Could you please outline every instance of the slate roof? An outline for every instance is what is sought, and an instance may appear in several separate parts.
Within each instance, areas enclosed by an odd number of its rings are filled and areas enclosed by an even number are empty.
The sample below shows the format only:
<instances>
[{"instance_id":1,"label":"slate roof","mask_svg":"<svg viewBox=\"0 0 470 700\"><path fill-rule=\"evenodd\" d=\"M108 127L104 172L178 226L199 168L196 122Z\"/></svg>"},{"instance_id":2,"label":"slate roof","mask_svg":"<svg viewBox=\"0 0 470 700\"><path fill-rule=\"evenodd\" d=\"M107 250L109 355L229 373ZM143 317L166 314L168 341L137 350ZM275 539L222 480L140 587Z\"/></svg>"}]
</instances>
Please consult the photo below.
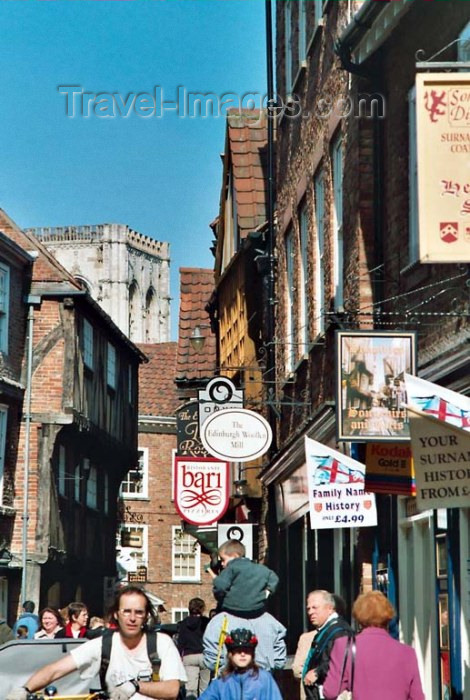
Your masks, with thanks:
<instances>
[{"instance_id":1,"label":"slate roof","mask_svg":"<svg viewBox=\"0 0 470 700\"><path fill-rule=\"evenodd\" d=\"M245 238L249 232L254 230L265 223L268 215L267 208L267 125L265 113L258 110L246 110L241 113L237 110L228 113L227 122L227 130L226 153L232 165L233 183L233 189L235 194L239 229L241 239Z\"/></svg>"},{"instance_id":2,"label":"slate roof","mask_svg":"<svg viewBox=\"0 0 470 700\"><path fill-rule=\"evenodd\" d=\"M153 344L138 344L139 349L148 357L148 363L140 366L139 371L139 415L150 416L173 416L180 402L178 398L175 382L177 350L177 343L173 342Z\"/></svg>"},{"instance_id":3,"label":"slate roof","mask_svg":"<svg viewBox=\"0 0 470 700\"><path fill-rule=\"evenodd\" d=\"M180 268L180 302L177 365L176 378L178 382L203 380L213 377L216 369L216 339L210 328L210 318L208 313L205 309L214 290L214 270L198 268ZM191 347L190 338L197 324L200 326L201 334L207 338L202 353L198 353Z\"/></svg>"}]
</instances>

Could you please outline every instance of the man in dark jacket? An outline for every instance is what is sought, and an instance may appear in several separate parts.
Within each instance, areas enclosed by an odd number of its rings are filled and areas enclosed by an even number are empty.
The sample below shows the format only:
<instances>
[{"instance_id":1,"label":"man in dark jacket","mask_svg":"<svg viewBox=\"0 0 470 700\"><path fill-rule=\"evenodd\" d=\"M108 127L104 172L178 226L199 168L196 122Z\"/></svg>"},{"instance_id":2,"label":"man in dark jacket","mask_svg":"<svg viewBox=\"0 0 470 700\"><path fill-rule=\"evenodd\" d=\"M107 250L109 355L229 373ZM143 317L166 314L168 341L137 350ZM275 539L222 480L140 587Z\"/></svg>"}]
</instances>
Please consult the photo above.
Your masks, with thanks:
<instances>
[{"instance_id":1,"label":"man in dark jacket","mask_svg":"<svg viewBox=\"0 0 470 700\"><path fill-rule=\"evenodd\" d=\"M203 663L203 635L209 621L208 617L204 616L205 604L201 598L192 598L188 604L189 615L178 624L177 643L188 678L186 686L186 700L195 700L207 687L210 681L210 672Z\"/></svg>"},{"instance_id":2,"label":"man in dark jacket","mask_svg":"<svg viewBox=\"0 0 470 700\"><path fill-rule=\"evenodd\" d=\"M308 597L307 613L311 623L317 630L310 649L304 666L303 683L307 700L319 700L322 696L320 692L320 687L323 683L327 675L331 650L336 639L342 636L351 636L353 632L350 626L335 610L335 600L332 594L325 590L315 590L310 593Z\"/></svg>"}]
</instances>

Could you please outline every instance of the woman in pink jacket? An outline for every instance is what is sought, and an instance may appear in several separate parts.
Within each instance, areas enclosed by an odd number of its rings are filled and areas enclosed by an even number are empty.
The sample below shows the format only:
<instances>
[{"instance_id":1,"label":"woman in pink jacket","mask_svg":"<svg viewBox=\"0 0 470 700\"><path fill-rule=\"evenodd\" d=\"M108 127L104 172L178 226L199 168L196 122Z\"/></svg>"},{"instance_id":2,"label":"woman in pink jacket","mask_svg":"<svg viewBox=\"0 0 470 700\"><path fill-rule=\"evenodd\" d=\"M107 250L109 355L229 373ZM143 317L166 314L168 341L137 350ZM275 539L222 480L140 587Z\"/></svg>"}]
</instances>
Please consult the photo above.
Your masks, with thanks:
<instances>
[{"instance_id":1,"label":"woman in pink jacket","mask_svg":"<svg viewBox=\"0 0 470 700\"><path fill-rule=\"evenodd\" d=\"M378 591L370 591L359 596L354 604L352 612L361 629L356 638L356 648L353 679L353 700L425 700L420 678L416 654L414 649L393 639L388 632L388 626L395 614L394 608L385 596ZM348 637L341 637L336 640L332 649L328 674L323 687L323 693L326 700L334 700L342 690L351 690L352 665L350 649L343 677L342 676L343 665Z\"/></svg>"}]
</instances>

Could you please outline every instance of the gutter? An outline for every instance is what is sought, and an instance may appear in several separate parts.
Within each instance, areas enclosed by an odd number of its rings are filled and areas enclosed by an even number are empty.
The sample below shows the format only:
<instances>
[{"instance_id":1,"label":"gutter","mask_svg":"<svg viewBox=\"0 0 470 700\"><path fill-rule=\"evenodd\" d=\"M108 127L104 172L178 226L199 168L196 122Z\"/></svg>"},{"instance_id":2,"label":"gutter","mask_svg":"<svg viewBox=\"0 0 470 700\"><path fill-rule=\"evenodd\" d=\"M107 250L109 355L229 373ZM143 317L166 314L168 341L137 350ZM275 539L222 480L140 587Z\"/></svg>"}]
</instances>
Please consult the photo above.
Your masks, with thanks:
<instances>
[{"instance_id":1,"label":"gutter","mask_svg":"<svg viewBox=\"0 0 470 700\"><path fill-rule=\"evenodd\" d=\"M349 55L354 54L355 62L351 62L349 72L355 72L354 67L360 71L359 66L365 61L382 45L412 6L416 0L394 0L387 2L376 0L365 0L363 5L343 31L337 42L338 52L348 52Z\"/></svg>"}]
</instances>

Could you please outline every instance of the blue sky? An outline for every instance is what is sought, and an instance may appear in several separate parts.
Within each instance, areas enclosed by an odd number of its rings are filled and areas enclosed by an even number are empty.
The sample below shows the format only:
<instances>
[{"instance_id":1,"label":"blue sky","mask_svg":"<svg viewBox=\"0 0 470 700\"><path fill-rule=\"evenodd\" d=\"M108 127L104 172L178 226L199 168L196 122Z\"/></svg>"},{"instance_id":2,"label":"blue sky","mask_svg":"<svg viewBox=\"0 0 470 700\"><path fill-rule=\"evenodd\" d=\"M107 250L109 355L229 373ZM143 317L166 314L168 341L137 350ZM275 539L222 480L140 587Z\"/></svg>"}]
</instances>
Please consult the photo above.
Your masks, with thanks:
<instances>
[{"instance_id":1,"label":"blue sky","mask_svg":"<svg viewBox=\"0 0 470 700\"><path fill-rule=\"evenodd\" d=\"M146 111L147 118L138 117L135 106L149 107L151 102L134 103L128 117L103 118L100 114L118 113L105 96L91 100L88 118L82 117L81 96L75 97L73 118L66 115L66 97L58 87L75 85L90 93L118 93L125 101L129 93L150 93L174 103L181 85L189 92L236 93L266 93L264 0L11 0L0 3L0 20L3 40L0 55L0 138L2 157L0 180L0 205L22 227L118 222L171 244L172 337L176 340L178 267L212 267L210 222L217 213L221 179L221 154L224 144L224 117L178 116L176 110L163 110L160 119Z\"/></svg>"}]
</instances>

